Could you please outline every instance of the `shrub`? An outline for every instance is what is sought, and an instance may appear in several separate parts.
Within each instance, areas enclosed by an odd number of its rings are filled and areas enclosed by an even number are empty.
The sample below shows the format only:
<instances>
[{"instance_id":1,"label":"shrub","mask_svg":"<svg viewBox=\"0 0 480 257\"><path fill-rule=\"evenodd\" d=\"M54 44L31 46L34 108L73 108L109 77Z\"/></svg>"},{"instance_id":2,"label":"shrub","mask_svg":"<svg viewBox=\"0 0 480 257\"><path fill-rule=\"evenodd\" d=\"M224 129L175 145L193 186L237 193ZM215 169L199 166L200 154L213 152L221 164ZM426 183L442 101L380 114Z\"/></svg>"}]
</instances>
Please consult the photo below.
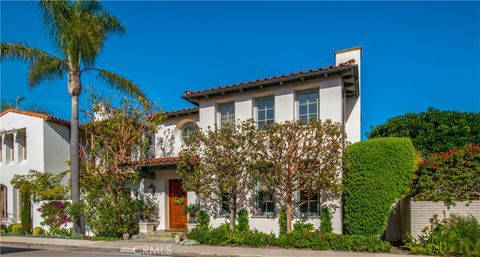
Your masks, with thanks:
<instances>
[{"instance_id":1,"label":"shrub","mask_svg":"<svg viewBox=\"0 0 480 257\"><path fill-rule=\"evenodd\" d=\"M33 235L35 236L45 234L45 230L41 227L35 227L33 230Z\"/></svg>"},{"instance_id":2,"label":"shrub","mask_svg":"<svg viewBox=\"0 0 480 257\"><path fill-rule=\"evenodd\" d=\"M441 222L438 219L436 215L431 219L432 221L430 227L427 226L424 230L424 234L416 238L410 238L408 242L404 245L408 249L414 254L442 255L453 256L462 256L469 257L480 256L480 241L478 240L480 237L480 223L472 216L467 216L465 217L452 214L449 218Z\"/></svg>"},{"instance_id":3,"label":"shrub","mask_svg":"<svg viewBox=\"0 0 480 257\"><path fill-rule=\"evenodd\" d=\"M281 235L286 234L287 230L287 225L286 210L281 210L279 214L278 222L279 224L279 234Z\"/></svg>"},{"instance_id":4,"label":"shrub","mask_svg":"<svg viewBox=\"0 0 480 257\"><path fill-rule=\"evenodd\" d=\"M18 224L11 224L9 227L10 234L11 233L15 235L20 235L25 234L25 232L23 228L22 224L16 223Z\"/></svg>"},{"instance_id":5,"label":"shrub","mask_svg":"<svg viewBox=\"0 0 480 257\"><path fill-rule=\"evenodd\" d=\"M453 205L457 201L464 201L471 200L471 195L480 193L480 145L475 146L467 146L463 148L450 151L431 154L428 159L422 162L419 167L415 181L414 192L416 200L435 201L442 201Z\"/></svg>"},{"instance_id":6,"label":"shrub","mask_svg":"<svg viewBox=\"0 0 480 257\"><path fill-rule=\"evenodd\" d=\"M25 233L30 233L32 230L32 215L31 210L32 208L31 203L32 199L31 198L31 194L29 190L25 188L20 190L21 200L21 213L20 217L21 221L22 229Z\"/></svg>"},{"instance_id":7,"label":"shrub","mask_svg":"<svg viewBox=\"0 0 480 257\"><path fill-rule=\"evenodd\" d=\"M325 208L321 208L320 213L320 232L325 233L331 233L332 231L332 215L328 207L323 207Z\"/></svg>"},{"instance_id":8,"label":"shrub","mask_svg":"<svg viewBox=\"0 0 480 257\"><path fill-rule=\"evenodd\" d=\"M209 228L210 218L207 212L203 210L202 210L198 212L198 219L199 225L200 227L204 227Z\"/></svg>"},{"instance_id":9,"label":"shrub","mask_svg":"<svg viewBox=\"0 0 480 257\"><path fill-rule=\"evenodd\" d=\"M312 231L313 225L301 222L297 222L294 226L295 228L291 234L282 234L277 238L272 234L268 234L253 230L239 231L241 230L229 230L228 224L224 224L217 228L199 227L193 229L188 235L188 239L194 240L200 243L215 245L246 246L253 247L276 246L287 248L309 248L317 250L325 249L352 251L387 252L391 249L389 243L381 240L375 236L361 236L341 235L320 233L319 231Z\"/></svg>"},{"instance_id":10,"label":"shrub","mask_svg":"<svg viewBox=\"0 0 480 257\"><path fill-rule=\"evenodd\" d=\"M480 117L480 113L470 113L451 111L440 111L436 109L430 108L425 112L417 114L410 113L390 119L384 124L373 128L368 135L369 139L387 137L406 137L411 138L415 148L419 150L426 156L435 152L448 151L449 149L463 147L469 144L480 144Z\"/></svg>"},{"instance_id":11,"label":"shrub","mask_svg":"<svg viewBox=\"0 0 480 257\"><path fill-rule=\"evenodd\" d=\"M67 208L70 206L70 202L54 201L46 202L37 210L41 213L43 220L40 224L48 227L48 233L55 235L65 235L67 232L66 227L70 221L70 219L66 212Z\"/></svg>"},{"instance_id":12,"label":"shrub","mask_svg":"<svg viewBox=\"0 0 480 257\"><path fill-rule=\"evenodd\" d=\"M237 227L239 231L245 231L249 230L249 226L248 211L245 209L241 209L238 213L238 227Z\"/></svg>"},{"instance_id":13,"label":"shrub","mask_svg":"<svg viewBox=\"0 0 480 257\"><path fill-rule=\"evenodd\" d=\"M346 149L345 156L345 171L344 188L345 192L344 203L344 222L346 230L349 234L360 235L372 235L377 236L383 233L386 228L389 214L396 201L406 195L410 186L415 163L415 150L410 139L404 138L381 138L361 142L351 145Z\"/></svg>"}]
</instances>

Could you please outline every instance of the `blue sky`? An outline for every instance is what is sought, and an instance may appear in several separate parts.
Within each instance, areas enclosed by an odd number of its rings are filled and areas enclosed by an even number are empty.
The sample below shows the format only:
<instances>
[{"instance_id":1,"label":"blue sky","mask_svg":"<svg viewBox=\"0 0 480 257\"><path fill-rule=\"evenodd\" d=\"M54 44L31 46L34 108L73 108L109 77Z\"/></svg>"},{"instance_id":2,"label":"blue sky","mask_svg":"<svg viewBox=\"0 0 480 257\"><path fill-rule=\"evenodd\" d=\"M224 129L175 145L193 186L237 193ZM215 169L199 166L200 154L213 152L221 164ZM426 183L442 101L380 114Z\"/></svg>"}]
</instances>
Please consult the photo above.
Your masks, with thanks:
<instances>
[{"instance_id":1,"label":"blue sky","mask_svg":"<svg viewBox=\"0 0 480 257\"><path fill-rule=\"evenodd\" d=\"M184 91L214 87L313 68L327 66L334 63L333 51L354 46L363 46L362 81L362 133L394 116L409 112L421 112L432 106L443 110L480 111L480 2L474 2L407 2L403 3L383 2L305 2L299 3L275 2L104 2L105 6L124 23L128 33L121 37L110 37L96 65L117 72L137 82L150 98L168 110L190 107L189 103L180 98ZM33 104L44 106L59 117L69 119L70 103L65 80L47 84L31 90L27 85L27 64L5 60L1 65L1 99L12 100L18 95L26 96L24 107ZM1 7L1 42L18 41L53 52L46 30L42 27L36 2L2 2ZM89 77L82 83L101 87L100 83Z\"/></svg>"}]
</instances>

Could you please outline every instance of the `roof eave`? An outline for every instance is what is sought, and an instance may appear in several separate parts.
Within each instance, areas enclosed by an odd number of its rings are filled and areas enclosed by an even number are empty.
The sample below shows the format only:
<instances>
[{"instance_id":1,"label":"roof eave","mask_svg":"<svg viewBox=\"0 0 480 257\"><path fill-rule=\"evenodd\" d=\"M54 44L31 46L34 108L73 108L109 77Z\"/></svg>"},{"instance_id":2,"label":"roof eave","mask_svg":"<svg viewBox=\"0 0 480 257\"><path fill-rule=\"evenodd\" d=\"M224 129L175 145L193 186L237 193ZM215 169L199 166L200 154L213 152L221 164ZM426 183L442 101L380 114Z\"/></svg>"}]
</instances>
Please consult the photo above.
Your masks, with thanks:
<instances>
[{"instance_id":1,"label":"roof eave","mask_svg":"<svg viewBox=\"0 0 480 257\"><path fill-rule=\"evenodd\" d=\"M325 78L337 75L344 77L348 77L349 81L347 87L355 86L354 87L353 91L348 94L349 96L358 94L358 66L357 64L333 68L332 69L316 71L314 72L295 75L287 77L282 77L266 81L255 82L224 89L220 89L209 92L203 92L195 94L185 94L182 98L198 106L198 101L206 98L228 94L253 90L267 88L267 87L282 86L285 84L321 78ZM353 76L353 82L350 81ZM351 75L347 73L351 71Z\"/></svg>"}]
</instances>

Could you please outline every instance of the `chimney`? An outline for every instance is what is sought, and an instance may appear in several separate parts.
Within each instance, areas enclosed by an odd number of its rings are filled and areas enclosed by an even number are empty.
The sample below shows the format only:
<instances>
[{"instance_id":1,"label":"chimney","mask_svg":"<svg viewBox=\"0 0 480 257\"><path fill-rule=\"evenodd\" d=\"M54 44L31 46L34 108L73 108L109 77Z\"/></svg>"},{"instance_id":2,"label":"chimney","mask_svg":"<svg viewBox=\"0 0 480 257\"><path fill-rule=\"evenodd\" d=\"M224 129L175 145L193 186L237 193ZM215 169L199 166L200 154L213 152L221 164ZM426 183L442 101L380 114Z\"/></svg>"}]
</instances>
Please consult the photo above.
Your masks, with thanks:
<instances>
[{"instance_id":1,"label":"chimney","mask_svg":"<svg viewBox=\"0 0 480 257\"><path fill-rule=\"evenodd\" d=\"M358 46L356 47L340 50L335 51L335 65L339 65L343 63L347 62L353 59L358 67L358 94L354 97L346 97L344 104L344 111L345 131L347 135L347 140L352 143L356 142L361 141L361 75L361 69L362 51L362 47Z\"/></svg>"}]
</instances>

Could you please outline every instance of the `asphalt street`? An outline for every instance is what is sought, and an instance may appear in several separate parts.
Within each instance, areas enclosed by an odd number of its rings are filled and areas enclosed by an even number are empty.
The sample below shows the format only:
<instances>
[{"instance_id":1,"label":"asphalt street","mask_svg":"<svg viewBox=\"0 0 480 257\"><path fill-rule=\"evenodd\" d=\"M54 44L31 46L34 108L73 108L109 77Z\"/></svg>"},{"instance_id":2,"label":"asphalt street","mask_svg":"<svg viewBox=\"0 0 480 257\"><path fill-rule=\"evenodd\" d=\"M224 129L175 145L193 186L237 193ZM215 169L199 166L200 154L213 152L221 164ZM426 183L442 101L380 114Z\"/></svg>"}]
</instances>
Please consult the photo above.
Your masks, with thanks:
<instances>
[{"instance_id":1,"label":"asphalt street","mask_svg":"<svg viewBox=\"0 0 480 257\"><path fill-rule=\"evenodd\" d=\"M60 250L52 249L37 249L25 247L11 246L3 243L0 247L0 255L8 257L108 257L123 256L121 257L130 256L137 256L132 254L118 253L103 253L99 252L79 251L59 249Z\"/></svg>"}]
</instances>

